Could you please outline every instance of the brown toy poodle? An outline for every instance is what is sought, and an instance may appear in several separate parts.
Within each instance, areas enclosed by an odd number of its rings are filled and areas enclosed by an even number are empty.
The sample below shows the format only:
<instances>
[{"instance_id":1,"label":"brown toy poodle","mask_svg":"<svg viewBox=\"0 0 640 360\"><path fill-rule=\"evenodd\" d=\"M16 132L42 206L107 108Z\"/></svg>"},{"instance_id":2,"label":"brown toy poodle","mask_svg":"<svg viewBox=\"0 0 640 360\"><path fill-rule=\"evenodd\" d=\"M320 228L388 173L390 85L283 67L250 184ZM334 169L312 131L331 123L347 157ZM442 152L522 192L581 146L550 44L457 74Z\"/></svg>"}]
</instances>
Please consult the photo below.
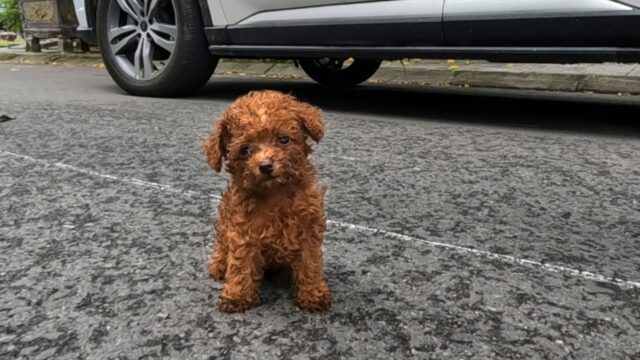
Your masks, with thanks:
<instances>
[{"instance_id":1,"label":"brown toy poodle","mask_svg":"<svg viewBox=\"0 0 640 360\"><path fill-rule=\"evenodd\" d=\"M259 290L265 269L289 268L293 275L296 304L304 310L315 311L327 310L331 302L331 294L324 280L322 245L326 224L323 202L324 191L317 182L315 169L308 159L311 149L307 141L308 137L317 142L324 136L324 127L320 110L291 96L275 91L254 91L237 99L217 121L211 134L203 145L209 165L219 173L224 164L232 179L230 185L223 194L216 223L216 242L209 266L210 275L217 280L226 281L221 294L220 310L226 312L241 312L259 303Z\"/></svg>"}]
</instances>

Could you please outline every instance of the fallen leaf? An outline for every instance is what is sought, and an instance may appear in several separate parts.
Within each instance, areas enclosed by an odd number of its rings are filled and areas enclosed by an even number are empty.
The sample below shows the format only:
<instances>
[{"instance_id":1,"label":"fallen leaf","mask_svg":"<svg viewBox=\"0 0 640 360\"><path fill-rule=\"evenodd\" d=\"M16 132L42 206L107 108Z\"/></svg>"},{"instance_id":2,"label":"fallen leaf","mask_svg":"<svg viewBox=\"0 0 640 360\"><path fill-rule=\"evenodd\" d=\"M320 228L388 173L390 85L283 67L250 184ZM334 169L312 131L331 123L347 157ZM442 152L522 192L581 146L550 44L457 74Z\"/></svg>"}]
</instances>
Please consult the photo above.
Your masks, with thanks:
<instances>
[{"instance_id":1,"label":"fallen leaf","mask_svg":"<svg viewBox=\"0 0 640 360\"><path fill-rule=\"evenodd\" d=\"M455 64L456 61L452 59L450 59L446 61L448 62L446 63L451 64Z\"/></svg>"},{"instance_id":2,"label":"fallen leaf","mask_svg":"<svg viewBox=\"0 0 640 360\"><path fill-rule=\"evenodd\" d=\"M3 114L4 115L0 115L0 123L5 122L12 120L14 120L14 118L12 118L7 115Z\"/></svg>"}]
</instances>

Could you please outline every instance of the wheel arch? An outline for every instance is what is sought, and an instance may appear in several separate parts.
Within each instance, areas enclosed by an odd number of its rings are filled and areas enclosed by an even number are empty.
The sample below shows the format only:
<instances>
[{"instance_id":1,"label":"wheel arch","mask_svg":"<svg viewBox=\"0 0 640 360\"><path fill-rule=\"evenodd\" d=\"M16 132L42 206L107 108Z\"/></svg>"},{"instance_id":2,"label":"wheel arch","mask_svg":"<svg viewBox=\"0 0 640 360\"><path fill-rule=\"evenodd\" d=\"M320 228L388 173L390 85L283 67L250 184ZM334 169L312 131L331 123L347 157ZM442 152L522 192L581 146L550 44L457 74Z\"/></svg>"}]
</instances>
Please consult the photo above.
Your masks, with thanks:
<instances>
[{"instance_id":1,"label":"wheel arch","mask_svg":"<svg viewBox=\"0 0 640 360\"><path fill-rule=\"evenodd\" d=\"M78 29L78 36L86 42L93 44L97 44L96 24L97 20L97 11L99 2L105 0L84 0L85 12L87 27ZM204 27L212 27L213 25L211 14L207 0L198 0L198 4L199 4Z\"/></svg>"},{"instance_id":2,"label":"wheel arch","mask_svg":"<svg viewBox=\"0 0 640 360\"><path fill-rule=\"evenodd\" d=\"M214 26L213 25L213 21L210 9L207 0L198 0L200 7L203 24L205 28Z\"/></svg>"}]
</instances>

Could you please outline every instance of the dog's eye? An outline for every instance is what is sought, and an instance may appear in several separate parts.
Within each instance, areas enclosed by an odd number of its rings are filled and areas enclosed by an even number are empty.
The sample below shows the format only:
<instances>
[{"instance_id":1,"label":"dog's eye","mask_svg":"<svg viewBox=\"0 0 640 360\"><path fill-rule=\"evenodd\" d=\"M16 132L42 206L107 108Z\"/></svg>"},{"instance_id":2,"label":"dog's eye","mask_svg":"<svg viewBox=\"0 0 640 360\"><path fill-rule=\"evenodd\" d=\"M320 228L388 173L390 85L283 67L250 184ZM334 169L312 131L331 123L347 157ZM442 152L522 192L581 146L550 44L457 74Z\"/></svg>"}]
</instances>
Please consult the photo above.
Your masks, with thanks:
<instances>
[{"instance_id":1,"label":"dog's eye","mask_svg":"<svg viewBox=\"0 0 640 360\"><path fill-rule=\"evenodd\" d=\"M249 156L250 152L250 147L246 145L244 146L242 146L239 153L241 157L245 157Z\"/></svg>"},{"instance_id":2,"label":"dog's eye","mask_svg":"<svg viewBox=\"0 0 640 360\"><path fill-rule=\"evenodd\" d=\"M283 145L288 143L290 139L289 138L288 136L279 136L277 140L278 142L278 143Z\"/></svg>"}]
</instances>

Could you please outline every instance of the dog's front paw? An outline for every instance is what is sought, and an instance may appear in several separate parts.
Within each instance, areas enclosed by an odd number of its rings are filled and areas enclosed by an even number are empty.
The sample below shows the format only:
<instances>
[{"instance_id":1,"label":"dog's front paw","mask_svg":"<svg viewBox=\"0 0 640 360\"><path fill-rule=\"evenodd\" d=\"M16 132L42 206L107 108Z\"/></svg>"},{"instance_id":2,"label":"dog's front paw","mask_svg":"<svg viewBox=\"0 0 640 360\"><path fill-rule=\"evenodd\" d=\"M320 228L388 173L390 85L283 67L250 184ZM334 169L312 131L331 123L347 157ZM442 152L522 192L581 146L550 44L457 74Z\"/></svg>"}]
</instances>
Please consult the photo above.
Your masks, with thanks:
<instances>
[{"instance_id":1,"label":"dog's front paw","mask_svg":"<svg viewBox=\"0 0 640 360\"><path fill-rule=\"evenodd\" d=\"M328 310L331 304L331 294L326 284L322 283L316 287L307 287L303 289L299 289L296 294L296 304L303 310L314 312L319 312Z\"/></svg>"},{"instance_id":2,"label":"dog's front paw","mask_svg":"<svg viewBox=\"0 0 640 360\"><path fill-rule=\"evenodd\" d=\"M209 265L209 275L214 279L218 281L223 281L225 277L226 273L226 265L220 262L212 261Z\"/></svg>"},{"instance_id":3,"label":"dog's front paw","mask_svg":"<svg viewBox=\"0 0 640 360\"><path fill-rule=\"evenodd\" d=\"M226 299L222 298L219 306L219 310L226 313L234 313L243 312L260 303L258 298L254 299Z\"/></svg>"}]
</instances>

